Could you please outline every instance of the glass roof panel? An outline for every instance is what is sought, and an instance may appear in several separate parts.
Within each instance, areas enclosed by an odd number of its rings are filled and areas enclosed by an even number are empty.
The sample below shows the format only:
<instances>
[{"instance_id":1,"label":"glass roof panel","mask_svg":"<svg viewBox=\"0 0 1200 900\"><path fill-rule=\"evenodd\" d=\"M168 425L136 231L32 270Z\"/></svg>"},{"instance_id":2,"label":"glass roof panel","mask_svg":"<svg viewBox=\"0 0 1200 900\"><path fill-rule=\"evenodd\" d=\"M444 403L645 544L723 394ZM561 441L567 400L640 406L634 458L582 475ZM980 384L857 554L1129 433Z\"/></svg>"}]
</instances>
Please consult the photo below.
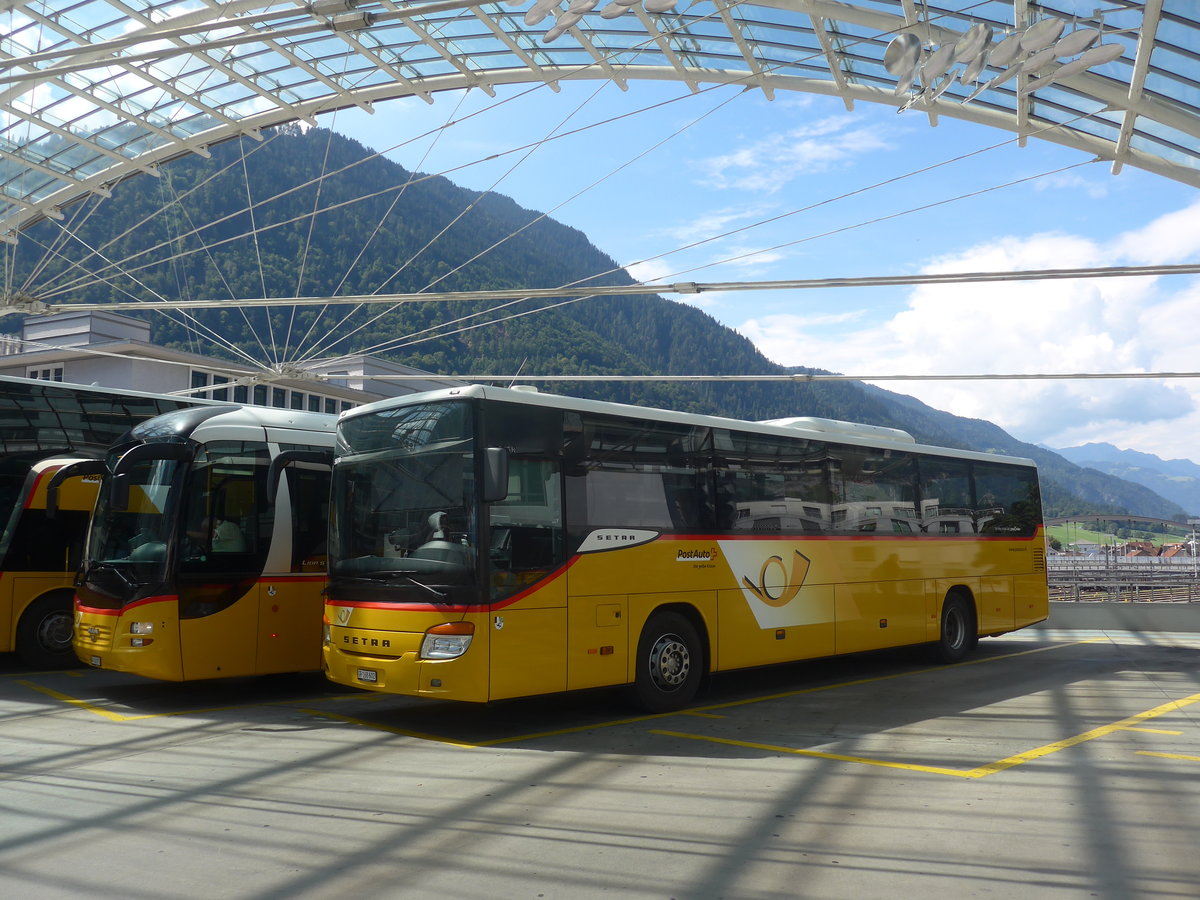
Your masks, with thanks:
<instances>
[{"instance_id":1,"label":"glass roof panel","mask_svg":"<svg viewBox=\"0 0 1200 900\"><path fill-rule=\"evenodd\" d=\"M577 68L592 78L620 76L623 66L639 77L668 78L694 83L771 80L775 87L842 92L845 97L982 120L1016 129L1020 115L1061 124L1054 138L1096 153L1098 141L1109 143L1112 156L1127 152L1119 131L1132 95L1137 124L1124 162L1200 186L1200 129L1194 128L1200 103L1200 6L1190 0L1164 0L1161 16L1131 0L1060 0L1028 6L1030 20L1014 24L1012 0L921 2L917 0L794 3L789 0L699 0L664 14L649 13L637 0L618 18L603 18L598 7L560 34L570 0L562 0L537 24L524 23L536 0L479 4L478 0L417 0L400 8L393 0L227 0L219 5L207 0L5 0L0 39L0 137L9 156L0 172L0 239L14 240L24 225L158 162L246 131L254 132L355 102L354 93L369 91L371 101L439 90L561 78ZM1083 63L1079 49L1040 61L1033 93L1017 93L1034 75L994 83L979 92L959 80L970 59L952 62L945 92L937 95L918 78L897 96L894 87L904 74L887 52L899 35L916 35L924 59L978 23L992 30L991 52L1004 36L1051 18L1062 18L1064 36L1084 27L1102 29L1101 45L1120 45L1122 56ZM1000 65L991 56L979 77L982 85L1022 63L1025 55ZM1136 66L1139 39L1152 47L1148 66ZM36 176L14 173L23 162ZM1096 117L1108 105L1116 112Z\"/></svg>"}]
</instances>

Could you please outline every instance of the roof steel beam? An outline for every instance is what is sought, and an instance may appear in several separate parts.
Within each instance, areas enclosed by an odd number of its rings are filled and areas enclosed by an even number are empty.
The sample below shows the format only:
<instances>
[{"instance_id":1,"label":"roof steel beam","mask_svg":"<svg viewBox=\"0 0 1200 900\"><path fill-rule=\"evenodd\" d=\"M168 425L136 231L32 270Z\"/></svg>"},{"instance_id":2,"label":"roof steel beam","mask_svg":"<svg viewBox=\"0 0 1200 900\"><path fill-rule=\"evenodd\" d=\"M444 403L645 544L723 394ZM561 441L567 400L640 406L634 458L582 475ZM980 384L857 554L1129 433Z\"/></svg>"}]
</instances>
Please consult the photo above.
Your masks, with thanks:
<instances>
[{"instance_id":1,"label":"roof steel beam","mask_svg":"<svg viewBox=\"0 0 1200 900\"><path fill-rule=\"evenodd\" d=\"M1129 105L1124 117L1117 142L1112 169L1113 174L1118 174L1121 170L1124 158L1128 151L1139 113L1145 80L1149 68L1162 11L1162 0L1146 0L1143 15L1127 97Z\"/></svg>"}]
</instances>

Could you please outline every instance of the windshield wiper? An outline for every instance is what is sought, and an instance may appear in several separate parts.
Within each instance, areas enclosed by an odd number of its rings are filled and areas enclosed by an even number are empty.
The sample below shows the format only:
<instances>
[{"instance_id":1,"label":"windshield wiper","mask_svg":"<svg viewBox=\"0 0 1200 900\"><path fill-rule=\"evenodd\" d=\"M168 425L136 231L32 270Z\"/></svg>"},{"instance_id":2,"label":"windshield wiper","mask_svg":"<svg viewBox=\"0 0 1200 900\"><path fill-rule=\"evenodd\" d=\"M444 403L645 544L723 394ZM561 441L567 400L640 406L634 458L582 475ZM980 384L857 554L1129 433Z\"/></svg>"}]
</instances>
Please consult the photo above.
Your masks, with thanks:
<instances>
[{"instance_id":1,"label":"windshield wiper","mask_svg":"<svg viewBox=\"0 0 1200 900\"><path fill-rule=\"evenodd\" d=\"M129 588L137 588L141 586L139 582L134 579L121 567L114 564L97 560L92 562L84 573L84 579L87 580L98 570L107 571L114 574Z\"/></svg>"},{"instance_id":2,"label":"windshield wiper","mask_svg":"<svg viewBox=\"0 0 1200 900\"><path fill-rule=\"evenodd\" d=\"M424 583L413 577L415 572L400 570L382 570L372 573L368 576L359 576L366 580L377 581L387 581L401 579L432 594L442 600L448 600L448 595Z\"/></svg>"}]
</instances>

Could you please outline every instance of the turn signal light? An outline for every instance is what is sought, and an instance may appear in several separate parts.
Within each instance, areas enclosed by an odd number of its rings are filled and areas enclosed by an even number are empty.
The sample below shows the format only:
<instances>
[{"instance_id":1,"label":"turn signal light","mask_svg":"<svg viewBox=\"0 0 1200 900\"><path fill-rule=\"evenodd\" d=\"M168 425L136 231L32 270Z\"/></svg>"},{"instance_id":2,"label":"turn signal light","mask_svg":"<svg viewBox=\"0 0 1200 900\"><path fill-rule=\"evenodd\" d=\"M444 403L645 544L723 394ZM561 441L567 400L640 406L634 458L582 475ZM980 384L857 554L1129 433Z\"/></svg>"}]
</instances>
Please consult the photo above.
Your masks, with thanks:
<instances>
[{"instance_id":1,"label":"turn signal light","mask_svg":"<svg viewBox=\"0 0 1200 900\"><path fill-rule=\"evenodd\" d=\"M474 632L474 624L469 622L455 622L435 626L427 630L423 640L420 655L424 659L453 659L462 656L470 646Z\"/></svg>"}]
</instances>

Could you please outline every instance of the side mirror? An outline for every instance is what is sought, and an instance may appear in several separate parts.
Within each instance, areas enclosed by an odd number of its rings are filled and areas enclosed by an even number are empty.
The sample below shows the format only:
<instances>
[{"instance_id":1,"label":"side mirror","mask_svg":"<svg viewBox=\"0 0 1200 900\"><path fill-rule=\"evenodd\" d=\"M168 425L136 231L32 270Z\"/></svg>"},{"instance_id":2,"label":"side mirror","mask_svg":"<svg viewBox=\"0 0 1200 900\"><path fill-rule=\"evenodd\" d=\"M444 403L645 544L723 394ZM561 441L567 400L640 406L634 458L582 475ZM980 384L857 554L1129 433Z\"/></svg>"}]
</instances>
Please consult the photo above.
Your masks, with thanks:
<instances>
[{"instance_id":1,"label":"side mirror","mask_svg":"<svg viewBox=\"0 0 1200 900\"><path fill-rule=\"evenodd\" d=\"M507 449L494 447L484 449L483 466L483 480L482 501L487 502L494 502L504 500L508 495L508 481L509 455Z\"/></svg>"},{"instance_id":2,"label":"side mirror","mask_svg":"<svg viewBox=\"0 0 1200 900\"><path fill-rule=\"evenodd\" d=\"M192 461L196 452L193 446L179 443L149 443L136 445L122 455L113 468L113 479L110 495L110 504L114 509L123 511L128 509L130 469L139 462L150 460Z\"/></svg>"},{"instance_id":3,"label":"side mirror","mask_svg":"<svg viewBox=\"0 0 1200 900\"><path fill-rule=\"evenodd\" d=\"M60 468L52 477L47 486L46 509L46 515L48 519L55 519L57 511L58 492L63 482L72 477L107 474L107 468L103 460L95 459L89 459L70 463Z\"/></svg>"},{"instance_id":4,"label":"side mirror","mask_svg":"<svg viewBox=\"0 0 1200 900\"><path fill-rule=\"evenodd\" d=\"M273 502L277 494L278 486L284 468L291 464L303 462L333 467L333 450L322 450L290 450L281 452L272 459L268 473L268 491L267 495L269 502Z\"/></svg>"}]
</instances>

